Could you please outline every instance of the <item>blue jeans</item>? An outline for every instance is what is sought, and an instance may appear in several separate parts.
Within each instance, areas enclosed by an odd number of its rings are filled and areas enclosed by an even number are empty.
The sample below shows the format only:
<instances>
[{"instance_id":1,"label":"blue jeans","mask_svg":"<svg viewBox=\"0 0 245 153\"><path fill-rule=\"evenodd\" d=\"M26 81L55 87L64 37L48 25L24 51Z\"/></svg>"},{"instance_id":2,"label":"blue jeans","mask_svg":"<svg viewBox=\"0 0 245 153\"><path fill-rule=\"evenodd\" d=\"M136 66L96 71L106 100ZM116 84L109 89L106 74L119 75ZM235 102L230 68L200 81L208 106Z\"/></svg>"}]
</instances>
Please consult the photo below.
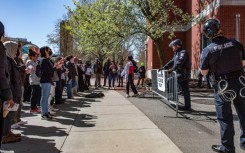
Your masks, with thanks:
<instances>
[{"instance_id":1,"label":"blue jeans","mask_svg":"<svg viewBox=\"0 0 245 153\"><path fill-rule=\"evenodd\" d=\"M76 81L74 80L70 80L67 84L67 97L70 98L72 97L72 88L76 86Z\"/></svg>"},{"instance_id":2,"label":"blue jeans","mask_svg":"<svg viewBox=\"0 0 245 153\"><path fill-rule=\"evenodd\" d=\"M111 81L112 83L112 87L114 87L115 82L116 74L109 74L109 87L111 87Z\"/></svg>"},{"instance_id":3,"label":"blue jeans","mask_svg":"<svg viewBox=\"0 0 245 153\"><path fill-rule=\"evenodd\" d=\"M40 103L42 111L42 114L48 113L48 99L50 94L51 84L52 83L42 83L40 84L41 88L41 98Z\"/></svg>"},{"instance_id":4,"label":"blue jeans","mask_svg":"<svg viewBox=\"0 0 245 153\"><path fill-rule=\"evenodd\" d=\"M234 142L234 137L235 131L234 133L233 117L231 105L231 101L225 101L225 99L219 94L218 93L217 87L215 87L215 103L217 119L218 119L220 126L221 143L222 145L221 149L224 151L229 152L233 152L235 151ZM236 93L236 97L233 101L233 103L237 112L240 124L241 132L240 139L240 143L245 144L245 98L240 96L240 91L244 86L239 82L238 77L237 79L233 79L227 80L228 86L229 87L225 90L232 90Z\"/></svg>"}]
</instances>

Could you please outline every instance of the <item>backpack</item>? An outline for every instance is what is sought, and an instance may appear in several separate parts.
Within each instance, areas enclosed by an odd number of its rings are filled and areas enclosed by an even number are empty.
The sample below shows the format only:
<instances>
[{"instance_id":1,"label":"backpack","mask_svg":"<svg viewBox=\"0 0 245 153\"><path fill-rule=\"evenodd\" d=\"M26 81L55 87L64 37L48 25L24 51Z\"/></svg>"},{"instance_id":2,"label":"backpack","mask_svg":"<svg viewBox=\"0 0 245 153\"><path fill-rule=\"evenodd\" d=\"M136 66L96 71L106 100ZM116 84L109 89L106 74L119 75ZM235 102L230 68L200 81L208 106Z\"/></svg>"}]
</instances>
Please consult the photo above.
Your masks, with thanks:
<instances>
[{"instance_id":1,"label":"backpack","mask_svg":"<svg viewBox=\"0 0 245 153\"><path fill-rule=\"evenodd\" d=\"M85 98L100 98L106 96L101 92L97 93L91 93L85 96Z\"/></svg>"},{"instance_id":2,"label":"backpack","mask_svg":"<svg viewBox=\"0 0 245 153\"><path fill-rule=\"evenodd\" d=\"M134 73L138 73L138 67L136 62L134 61L132 61L132 63L134 67Z\"/></svg>"}]
</instances>

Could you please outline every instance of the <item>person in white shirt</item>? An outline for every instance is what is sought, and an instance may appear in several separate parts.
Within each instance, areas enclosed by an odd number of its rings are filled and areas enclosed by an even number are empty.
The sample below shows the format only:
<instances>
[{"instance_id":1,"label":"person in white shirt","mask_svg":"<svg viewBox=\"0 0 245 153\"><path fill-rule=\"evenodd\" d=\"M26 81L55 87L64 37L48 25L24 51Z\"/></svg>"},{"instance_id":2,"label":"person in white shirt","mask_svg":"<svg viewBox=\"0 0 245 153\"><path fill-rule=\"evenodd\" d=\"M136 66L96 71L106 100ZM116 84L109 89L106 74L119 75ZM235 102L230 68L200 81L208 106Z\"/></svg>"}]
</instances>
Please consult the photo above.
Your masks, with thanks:
<instances>
[{"instance_id":1,"label":"person in white shirt","mask_svg":"<svg viewBox=\"0 0 245 153\"><path fill-rule=\"evenodd\" d=\"M87 62L85 66L85 83L87 86L88 88L91 84L90 83L91 76L93 75L93 72L91 68L91 64Z\"/></svg>"}]
</instances>

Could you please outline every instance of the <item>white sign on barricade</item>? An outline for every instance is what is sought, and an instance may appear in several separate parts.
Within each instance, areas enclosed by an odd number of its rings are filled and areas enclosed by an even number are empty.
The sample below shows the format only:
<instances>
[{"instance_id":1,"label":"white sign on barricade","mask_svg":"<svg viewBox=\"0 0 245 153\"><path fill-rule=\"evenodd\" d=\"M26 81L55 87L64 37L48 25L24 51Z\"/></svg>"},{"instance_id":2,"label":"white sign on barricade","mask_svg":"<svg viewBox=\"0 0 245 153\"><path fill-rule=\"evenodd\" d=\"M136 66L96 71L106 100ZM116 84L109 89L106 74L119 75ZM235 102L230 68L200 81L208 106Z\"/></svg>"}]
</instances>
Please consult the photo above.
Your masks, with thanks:
<instances>
[{"instance_id":1,"label":"white sign on barricade","mask_svg":"<svg viewBox=\"0 0 245 153\"><path fill-rule=\"evenodd\" d=\"M157 78L158 90L165 92L165 75L164 70L162 70L158 72L157 70Z\"/></svg>"}]
</instances>

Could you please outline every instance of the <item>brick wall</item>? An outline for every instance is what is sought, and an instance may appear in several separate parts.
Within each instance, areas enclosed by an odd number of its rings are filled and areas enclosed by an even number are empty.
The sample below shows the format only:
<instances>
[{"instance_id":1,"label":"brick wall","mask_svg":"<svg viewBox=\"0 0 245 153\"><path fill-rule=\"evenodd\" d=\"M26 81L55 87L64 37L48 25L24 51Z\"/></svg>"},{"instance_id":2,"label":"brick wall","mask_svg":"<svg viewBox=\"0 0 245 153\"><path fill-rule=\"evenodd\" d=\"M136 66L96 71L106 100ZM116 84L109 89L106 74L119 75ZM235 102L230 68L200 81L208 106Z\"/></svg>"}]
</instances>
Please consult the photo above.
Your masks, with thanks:
<instances>
[{"instance_id":1,"label":"brick wall","mask_svg":"<svg viewBox=\"0 0 245 153\"><path fill-rule=\"evenodd\" d=\"M240 14L240 42L245 45L245 20L241 20L245 17L245 6L220 6L219 8L209 14L206 18L215 17L221 20L221 27L224 35L230 38L236 38L236 14ZM199 68L200 59L202 48L202 24L206 19L204 18L198 23L192 27L192 28L185 32L175 32L176 37L174 39L178 38L182 40L184 45L183 47L188 51L191 58L192 66L193 71ZM208 0L201 4L199 0L182 0L180 1L178 0L174 3L188 12L193 14L195 16L201 12L203 8L209 4L213 0ZM151 69L159 68L160 64L157 53L154 46L154 44L151 39L148 43L148 60L147 62L148 66L148 70ZM163 50L164 48L164 63L170 60L173 56L172 48L167 47L171 40L168 39L166 34L164 37Z\"/></svg>"},{"instance_id":2,"label":"brick wall","mask_svg":"<svg viewBox=\"0 0 245 153\"><path fill-rule=\"evenodd\" d=\"M221 27L222 30L224 35L225 36L229 38L236 38L236 14L240 14L240 41L244 46L245 44L245 20L243 20L245 17L245 6L221 6L219 14L220 15Z\"/></svg>"},{"instance_id":3,"label":"brick wall","mask_svg":"<svg viewBox=\"0 0 245 153\"><path fill-rule=\"evenodd\" d=\"M152 68L153 58L153 52L155 49L154 50L155 47L152 39L148 39L147 46L147 69L154 69Z\"/></svg>"}]
</instances>

